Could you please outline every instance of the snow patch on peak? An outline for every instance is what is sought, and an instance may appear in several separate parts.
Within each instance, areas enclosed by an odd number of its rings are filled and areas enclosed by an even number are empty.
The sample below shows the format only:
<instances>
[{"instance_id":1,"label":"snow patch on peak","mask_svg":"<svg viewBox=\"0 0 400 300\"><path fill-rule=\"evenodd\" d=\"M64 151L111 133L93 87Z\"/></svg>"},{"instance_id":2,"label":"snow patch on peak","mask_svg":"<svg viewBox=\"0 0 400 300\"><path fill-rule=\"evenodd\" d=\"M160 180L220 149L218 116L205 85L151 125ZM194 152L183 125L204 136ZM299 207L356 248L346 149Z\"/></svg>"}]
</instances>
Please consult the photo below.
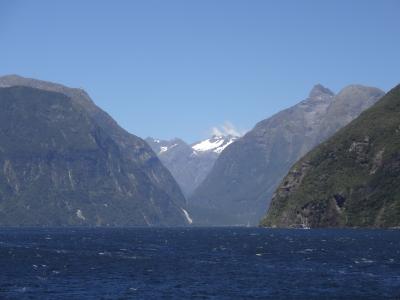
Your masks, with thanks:
<instances>
[{"instance_id":1,"label":"snow patch on peak","mask_svg":"<svg viewBox=\"0 0 400 300\"><path fill-rule=\"evenodd\" d=\"M219 154L228 146L234 142L236 140L234 139L230 139L228 142L214 150L214 152L215 152Z\"/></svg>"},{"instance_id":2,"label":"snow patch on peak","mask_svg":"<svg viewBox=\"0 0 400 300\"><path fill-rule=\"evenodd\" d=\"M238 137L232 136L213 136L212 138L201 141L193 145L192 144L192 149L197 152L213 152L219 154L228 146L235 141Z\"/></svg>"},{"instance_id":3,"label":"snow patch on peak","mask_svg":"<svg viewBox=\"0 0 400 300\"><path fill-rule=\"evenodd\" d=\"M193 149L200 152L207 151L218 148L219 147L224 143L224 141L223 139L219 140L207 139L205 140L200 142L192 146Z\"/></svg>"},{"instance_id":4,"label":"snow patch on peak","mask_svg":"<svg viewBox=\"0 0 400 300\"><path fill-rule=\"evenodd\" d=\"M164 146L160 147L159 155L160 154L163 152L167 151L168 149L168 147Z\"/></svg>"},{"instance_id":5,"label":"snow patch on peak","mask_svg":"<svg viewBox=\"0 0 400 300\"><path fill-rule=\"evenodd\" d=\"M169 150L177 146L178 146L178 144L174 144L168 147L169 146L161 146L160 149L159 154L160 154Z\"/></svg>"}]
</instances>

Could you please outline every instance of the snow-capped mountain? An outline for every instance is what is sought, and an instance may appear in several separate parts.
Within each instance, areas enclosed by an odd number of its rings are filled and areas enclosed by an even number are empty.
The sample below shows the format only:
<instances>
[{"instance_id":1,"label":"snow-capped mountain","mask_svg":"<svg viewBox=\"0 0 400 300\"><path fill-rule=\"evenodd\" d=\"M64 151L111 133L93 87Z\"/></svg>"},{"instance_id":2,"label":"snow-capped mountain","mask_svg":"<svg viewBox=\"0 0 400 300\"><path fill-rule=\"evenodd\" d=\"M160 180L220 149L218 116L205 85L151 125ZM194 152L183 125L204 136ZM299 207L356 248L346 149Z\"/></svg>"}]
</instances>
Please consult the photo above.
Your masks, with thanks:
<instances>
[{"instance_id":1,"label":"snow-capped mountain","mask_svg":"<svg viewBox=\"0 0 400 300\"><path fill-rule=\"evenodd\" d=\"M293 106L257 123L255 127L234 143L223 151L207 176L199 186L188 199L188 203L191 215L197 224L208 225L225 225L248 224L256 225L266 212L270 201L279 184L295 162L314 147L328 138L359 115L383 96L384 92L375 88L356 85L351 85L343 89L337 95L327 88L319 84L313 87L306 99Z\"/></svg>"},{"instance_id":2,"label":"snow-capped mountain","mask_svg":"<svg viewBox=\"0 0 400 300\"><path fill-rule=\"evenodd\" d=\"M191 146L194 151L199 152L208 152L210 151L219 154L229 145L235 141L238 137L232 136L214 136L209 139L204 140L194 144Z\"/></svg>"},{"instance_id":3,"label":"snow-capped mountain","mask_svg":"<svg viewBox=\"0 0 400 300\"><path fill-rule=\"evenodd\" d=\"M210 171L218 157L224 149L235 141L238 137L230 135L228 136L213 136L210 138L189 145L182 140L177 138L170 140L161 140L148 137L146 141L171 173L180 186L185 196L189 196L199 185Z\"/></svg>"},{"instance_id":4,"label":"snow-capped mountain","mask_svg":"<svg viewBox=\"0 0 400 300\"><path fill-rule=\"evenodd\" d=\"M161 155L163 153L170 151L175 148L178 147L177 149L188 146L183 140L177 138L170 140L164 140L154 139L150 137L146 139L146 141L157 155Z\"/></svg>"}]
</instances>

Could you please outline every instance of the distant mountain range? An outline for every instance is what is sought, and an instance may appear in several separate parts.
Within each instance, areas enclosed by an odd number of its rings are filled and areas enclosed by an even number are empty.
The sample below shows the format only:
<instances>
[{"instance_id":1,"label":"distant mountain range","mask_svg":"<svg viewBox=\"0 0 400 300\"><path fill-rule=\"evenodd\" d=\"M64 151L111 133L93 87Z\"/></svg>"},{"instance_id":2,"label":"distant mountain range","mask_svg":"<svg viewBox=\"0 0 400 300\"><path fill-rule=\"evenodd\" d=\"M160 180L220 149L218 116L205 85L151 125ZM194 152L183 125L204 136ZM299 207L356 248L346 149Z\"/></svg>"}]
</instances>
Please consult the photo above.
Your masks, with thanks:
<instances>
[{"instance_id":1,"label":"distant mountain range","mask_svg":"<svg viewBox=\"0 0 400 300\"><path fill-rule=\"evenodd\" d=\"M61 85L12 75L0 77L0 167L0 226L124 226L187 225L192 221L186 210L186 201L178 185L168 171L162 164L146 142L122 129L109 115L96 106L85 91L66 87Z\"/></svg>"},{"instance_id":2,"label":"distant mountain range","mask_svg":"<svg viewBox=\"0 0 400 300\"><path fill-rule=\"evenodd\" d=\"M322 85L315 85L305 100L262 121L242 137L217 135L190 145L177 138L169 141L150 138L144 140L125 131L106 113L96 106L84 90L71 88L58 84L13 75L0 77L0 205L0 226L143 226L228 225L257 225L262 218L262 226L285 227L399 227L400 129L400 85L385 95L377 88L355 85L347 86L337 94Z\"/></svg>"},{"instance_id":3,"label":"distant mountain range","mask_svg":"<svg viewBox=\"0 0 400 300\"><path fill-rule=\"evenodd\" d=\"M180 186L186 197L189 197L204 179L210 171L218 157L225 148L235 141L238 137L230 135L226 136L214 136L208 139L203 140L190 145L182 140L177 138L169 141L156 139L150 137L146 139L146 141L171 173Z\"/></svg>"},{"instance_id":4,"label":"distant mountain range","mask_svg":"<svg viewBox=\"0 0 400 300\"><path fill-rule=\"evenodd\" d=\"M195 222L200 225L220 225L257 224L264 215L268 207L273 193L282 179L297 160L314 147L325 140L356 117L364 110L371 106L383 96L384 92L376 88L355 85L351 85L343 89L336 95L331 91L321 85L316 85L310 92L308 98L294 106L278 113L271 117L260 122L250 131L225 149L218 158L211 171L189 199L189 208Z\"/></svg>"},{"instance_id":5,"label":"distant mountain range","mask_svg":"<svg viewBox=\"0 0 400 300\"><path fill-rule=\"evenodd\" d=\"M283 227L308 227L312 228L325 227L400 227L400 84L384 96L381 100L329 139L311 151L296 163L281 182L272 199L271 205L266 216L262 222L262 226Z\"/></svg>"}]
</instances>

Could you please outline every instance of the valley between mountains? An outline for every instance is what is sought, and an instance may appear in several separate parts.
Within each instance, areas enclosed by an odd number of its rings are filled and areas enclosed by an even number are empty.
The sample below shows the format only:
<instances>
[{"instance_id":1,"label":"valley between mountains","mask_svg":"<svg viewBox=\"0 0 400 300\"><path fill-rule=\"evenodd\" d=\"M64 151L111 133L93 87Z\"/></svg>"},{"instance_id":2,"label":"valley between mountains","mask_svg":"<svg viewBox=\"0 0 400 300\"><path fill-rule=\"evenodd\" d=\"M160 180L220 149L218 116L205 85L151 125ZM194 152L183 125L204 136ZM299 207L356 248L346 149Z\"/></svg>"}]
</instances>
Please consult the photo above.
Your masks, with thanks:
<instances>
[{"instance_id":1,"label":"valley between mountains","mask_svg":"<svg viewBox=\"0 0 400 300\"><path fill-rule=\"evenodd\" d=\"M99 108L85 91L49 82L12 75L0 77L0 226L232 226L259 225L273 227L305 228L324 227L397 227L400 222L400 86L396 87L386 94L378 88L359 85L346 86L336 94L328 88L318 84L313 87L305 99L299 99L297 104L259 122L243 136L231 135L214 135L190 145L179 138L164 140L154 137L140 138L123 129L105 112Z\"/></svg>"}]
</instances>

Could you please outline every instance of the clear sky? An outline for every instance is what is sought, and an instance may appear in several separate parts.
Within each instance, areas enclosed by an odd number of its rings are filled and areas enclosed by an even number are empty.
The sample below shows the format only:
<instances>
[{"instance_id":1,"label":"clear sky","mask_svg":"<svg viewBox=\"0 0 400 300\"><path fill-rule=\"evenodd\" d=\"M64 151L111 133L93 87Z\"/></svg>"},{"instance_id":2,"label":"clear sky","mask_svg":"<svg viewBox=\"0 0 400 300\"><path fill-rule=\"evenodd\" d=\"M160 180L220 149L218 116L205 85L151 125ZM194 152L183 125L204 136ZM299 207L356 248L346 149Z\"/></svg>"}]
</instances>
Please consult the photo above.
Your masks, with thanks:
<instances>
[{"instance_id":1,"label":"clear sky","mask_svg":"<svg viewBox=\"0 0 400 300\"><path fill-rule=\"evenodd\" d=\"M190 142L209 136L212 128L230 121L239 131L250 129L259 121L305 98L314 84L321 83L336 92L346 85L353 83L375 86L387 90L400 82L400 0L352 0L310 1L304 0L282 1L189 0L96 1L36 1L0 0L0 75L15 74L58 82L75 87L82 87L89 92L96 103L111 115L127 130L142 137L151 136L161 138L180 137Z\"/></svg>"}]
</instances>

